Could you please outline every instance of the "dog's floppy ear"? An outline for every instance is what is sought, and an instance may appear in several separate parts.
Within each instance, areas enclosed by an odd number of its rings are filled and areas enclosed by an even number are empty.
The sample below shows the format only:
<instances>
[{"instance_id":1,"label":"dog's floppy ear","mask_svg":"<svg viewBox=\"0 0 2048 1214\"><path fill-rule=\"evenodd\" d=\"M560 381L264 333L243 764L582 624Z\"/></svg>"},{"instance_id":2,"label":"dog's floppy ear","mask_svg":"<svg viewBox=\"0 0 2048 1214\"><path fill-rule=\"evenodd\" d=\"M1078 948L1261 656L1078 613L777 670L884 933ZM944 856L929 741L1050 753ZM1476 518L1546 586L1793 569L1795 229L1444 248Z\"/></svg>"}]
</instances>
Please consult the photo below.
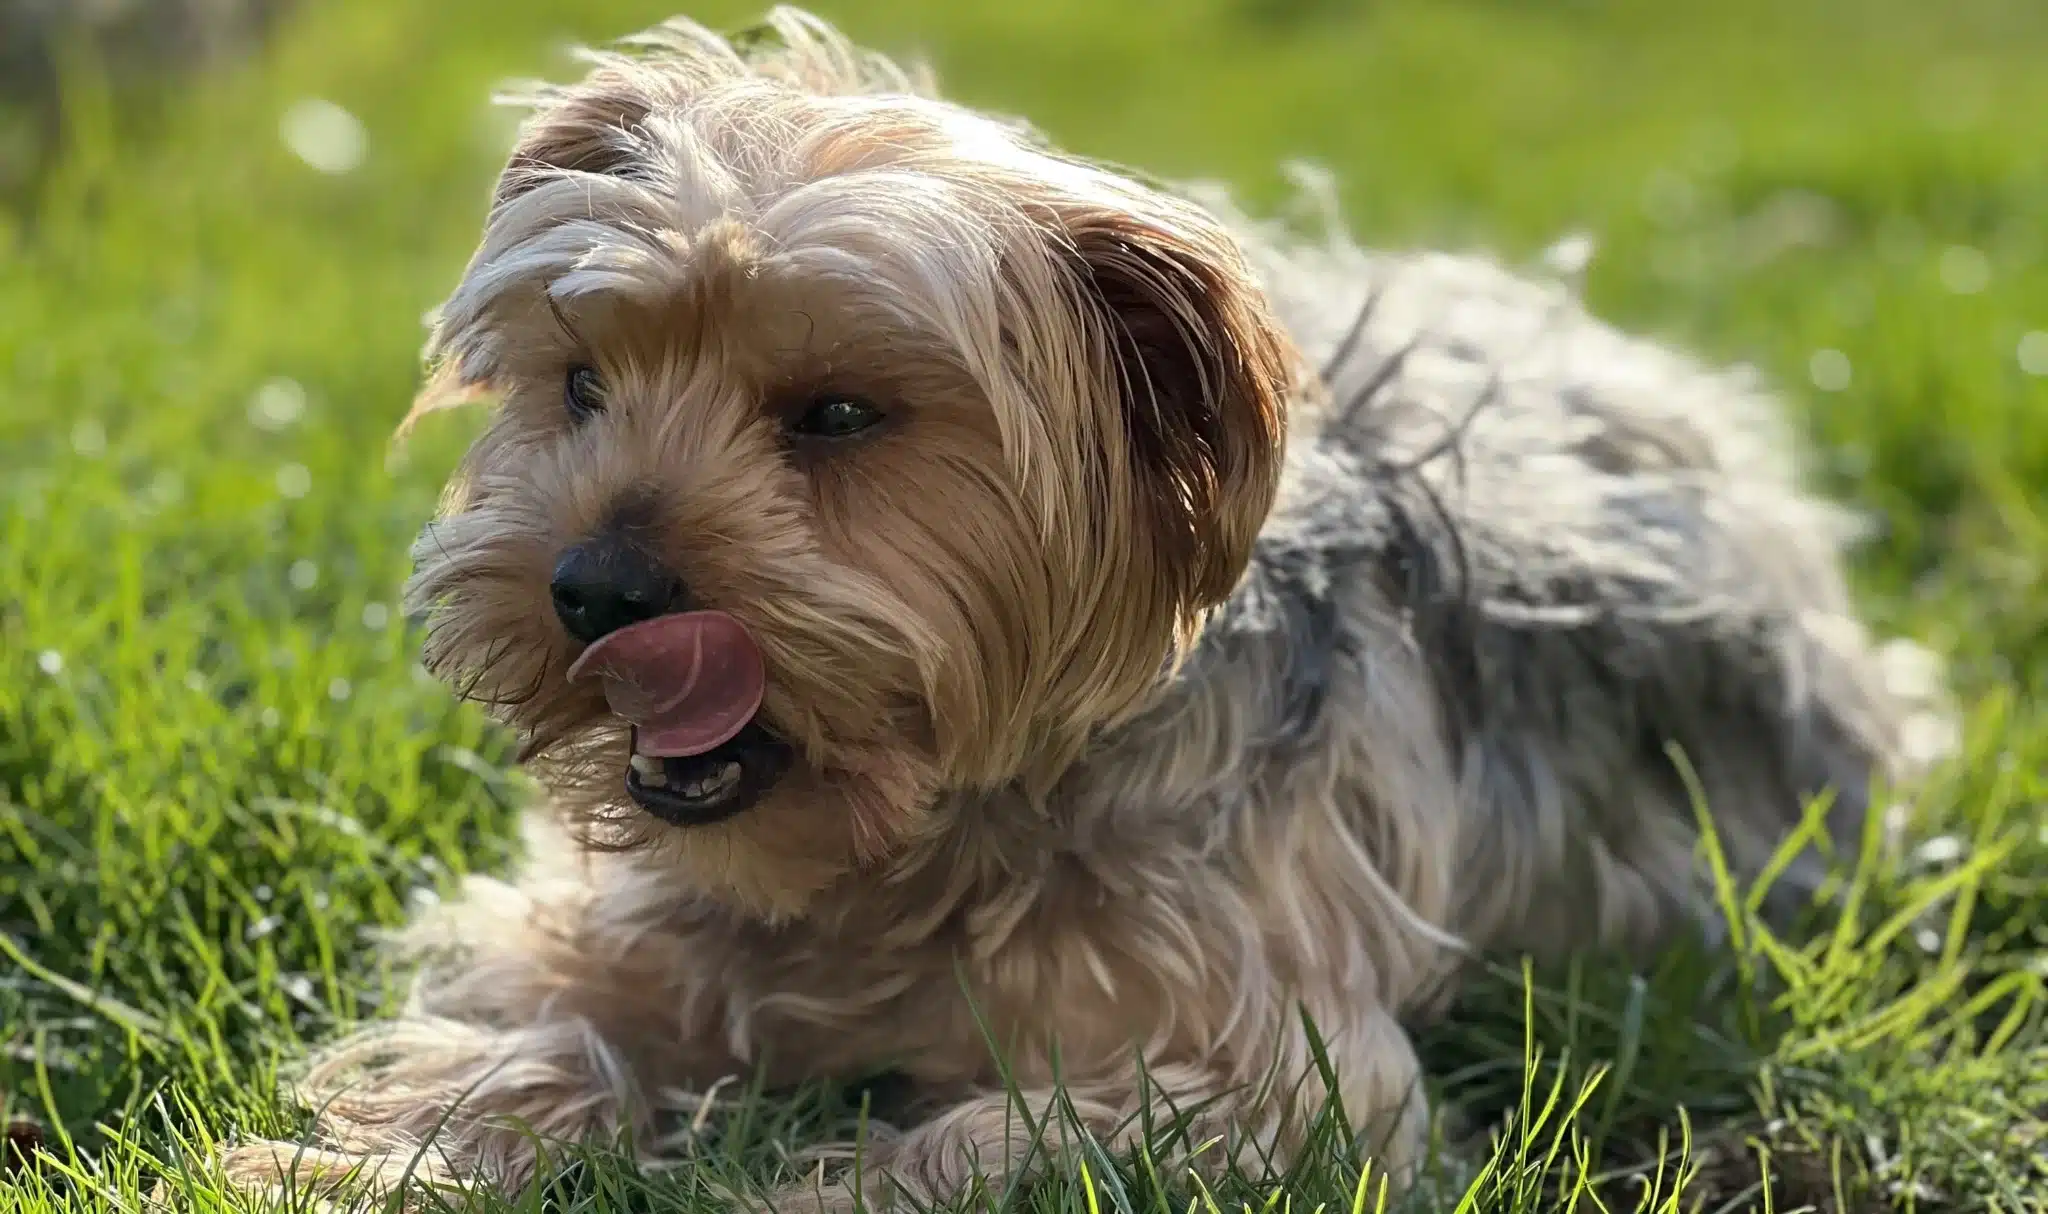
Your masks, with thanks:
<instances>
[{"instance_id":1,"label":"dog's floppy ear","mask_svg":"<svg viewBox=\"0 0 2048 1214\"><path fill-rule=\"evenodd\" d=\"M1142 213L1109 209L1069 220L1069 236L1081 263L1084 293L1104 324L1114 364L1136 508L1181 610L1197 611L1226 598L1241 576L1276 493L1285 443L1286 397L1294 372L1294 352L1236 243L1212 220L1191 206L1161 199Z\"/></svg>"}]
</instances>

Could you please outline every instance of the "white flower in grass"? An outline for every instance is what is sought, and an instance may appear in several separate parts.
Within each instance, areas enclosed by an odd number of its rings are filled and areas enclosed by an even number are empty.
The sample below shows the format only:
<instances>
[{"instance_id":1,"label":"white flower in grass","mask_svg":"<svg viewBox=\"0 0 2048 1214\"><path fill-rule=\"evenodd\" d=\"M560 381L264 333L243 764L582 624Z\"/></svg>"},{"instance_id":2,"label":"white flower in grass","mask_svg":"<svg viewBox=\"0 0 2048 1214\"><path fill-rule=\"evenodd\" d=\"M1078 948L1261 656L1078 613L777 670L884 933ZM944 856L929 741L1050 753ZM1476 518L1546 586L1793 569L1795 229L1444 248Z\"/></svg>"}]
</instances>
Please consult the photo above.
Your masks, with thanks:
<instances>
[{"instance_id":1,"label":"white flower in grass","mask_svg":"<svg viewBox=\"0 0 2048 1214\"><path fill-rule=\"evenodd\" d=\"M2026 333L2020 340L2017 347L2017 360L2022 370L2028 375L2038 377L2048 377L2048 331L2037 330Z\"/></svg>"},{"instance_id":2,"label":"white flower in grass","mask_svg":"<svg viewBox=\"0 0 2048 1214\"><path fill-rule=\"evenodd\" d=\"M286 111L280 123L280 134L291 151L316 171L332 175L347 174L362 164L367 148L367 133L362 123L351 112L330 101L309 97L295 104Z\"/></svg>"},{"instance_id":3,"label":"white flower in grass","mask_svg":"<svg viewBox=\"0 0 2048 1214\"><path fill-rule=\"evenodd\" d=\"M1597 241L1592 233L1580 230L1567 233L1545 249L1541 255L1541 261L1551 272L1561 277L1575 279L1584 274L1597 252Z\"/></svg>"},{"instance_id":4,"label":"white flower in grass","mask_svg":"<svg viewBox=\"0 0 2048 1214\"><path fill-rule=\"evenodd\" d=\"M1810 358L1808 368L1810 379L1816 387L1824 391L1835 392L1843 391L1849 387L1853 378L1853 370L1847 355L1836 349L1822 349L1814 352Z\"/></svg>"},{"instance_id":5,"label":"white flower in grass","mask_svg":"<svg viewBox=\"0 0 2048 1214\"><path fill-rule=\"evenodd\" d=\"M288 428L302 417L306 405L306 395L302 386L292 379L281 377L270 380L261 385L253 395L248 406L248 416L251 423L265 430L276 431Z\"/></svg>"}]
</instances>

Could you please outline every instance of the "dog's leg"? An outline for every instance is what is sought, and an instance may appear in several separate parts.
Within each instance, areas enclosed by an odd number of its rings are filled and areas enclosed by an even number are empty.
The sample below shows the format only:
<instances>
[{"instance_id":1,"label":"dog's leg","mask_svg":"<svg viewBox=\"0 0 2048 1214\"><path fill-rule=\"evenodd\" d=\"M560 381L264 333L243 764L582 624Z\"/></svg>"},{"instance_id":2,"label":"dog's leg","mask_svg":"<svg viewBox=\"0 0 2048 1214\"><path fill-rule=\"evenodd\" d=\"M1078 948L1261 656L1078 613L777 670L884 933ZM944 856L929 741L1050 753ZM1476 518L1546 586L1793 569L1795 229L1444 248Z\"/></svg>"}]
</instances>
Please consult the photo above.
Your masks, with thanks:
<instances>
[{"instance_id":1,"label":"dog's leg","mask_svg":"<svg viewBox=\"0 0 2048 1214\"><path fill-rule=\"evenodd\" d=\"M252 1141L228 1148L222 1162L229 1179L248 1187L373 1197L394 1194L406 1186L483 1183L514 1193L533 1175L546 1144L614 1131L636 1116L638 1102L610 1045L587 1017L559 1017L512 1029L495 1029L455 1020L411 1016L345 1038L323 1052L300 1091L317 1114L311 1143Z\"/></svg>"},{"instance_id":2,"label":"dog's leg","mask_svg":"<svg viewBox=\"0 0 2048 1214\"><path fill-rule=\"evenodd\" d=\"M835 1177L816 1176L770 1195L767 1205L778 1212L916 1208L947 1202L979 1188L990 1194L1054 1173L1071 1176L1086 1137L1117 1159L1145 1144L1148 1120L1153 1131L1154 1163L1166 1184L1183 1183L1190 1169L1211 1178L1232 1163L1254 1176L1290 1165L1317 1116L1336 1098L1362 1153L1398 1192L1424 1160L1428 1136L1428 1107L1412 1042L1393 1016L1375 1003L1349 1007L1329 999L1310 1011L1318 1035L1313 1041L1298 1015L1274 1001L1258 1032L1247 1026L1234 1037L1246 1053L1221 1052L1200 1062L1161 1059L1054 1085L985 1091L950 1105L898 1134L879 1134L864 1146L859 1167L843 1167ZM1323 1083L1316 1041L1340 1086L1334 1094Z\"/></svg>"},{"instance_id":3,"label":"dog's leg","mask_svg":"<svg viewBox=\"0 0 2048 1214\"><path fill-rule=\"evenodd\" d=\"M630 865L574 855L567 842L537 821L529 839L534 853L515 882L471 877L459 896L420 915L397 939L403 951L425 960L404 1013L346 1036L317 1052L295 1093L317 1114L310 1144L255 1142L232 1147L222 1161L232 1180L262 1188L293 1180L303 1190L361 1186L386 1193L408 1181L482 1183L515 1193L535 1175L548 1144L611 1138L629 1129L644 1152L652 1105L667 1090L706 1084L741 1069L718 1040L719 1007L688 940L661 919L656 889L635 890Z\"/></svg>"}]
</instances>

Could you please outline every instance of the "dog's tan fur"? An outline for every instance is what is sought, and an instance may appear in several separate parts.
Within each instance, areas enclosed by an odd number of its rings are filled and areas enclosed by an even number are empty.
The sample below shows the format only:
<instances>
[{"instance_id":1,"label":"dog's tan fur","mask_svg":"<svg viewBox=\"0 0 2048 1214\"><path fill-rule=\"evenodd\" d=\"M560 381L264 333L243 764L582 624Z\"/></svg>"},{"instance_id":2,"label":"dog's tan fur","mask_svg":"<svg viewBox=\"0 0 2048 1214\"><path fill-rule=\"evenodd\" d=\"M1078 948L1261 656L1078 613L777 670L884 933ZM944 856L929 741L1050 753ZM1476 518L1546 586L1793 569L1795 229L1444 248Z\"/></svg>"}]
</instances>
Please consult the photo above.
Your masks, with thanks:
<instances>
[{"instance_id":1,"label":"dog's tan fur","mask_svg":"<svg viewBox=\"0 0 2048 1214\"><path fill-rule=\"evenodd\" d=\"M307 1075L319 1150L245 1144L227 1162L253 1183L363 1160L388 1180L427 1138L426 1170L516 1188L534 1173L533 1140L649 1128L666 1096L764 1066L771 1084L900 1067L939 1111L871 1143L863 1195L949 1196L1025 1153L983 1031L992 1032L1037 1113L1059 1074L1088 1127L1114 1142L1131 1132L1144 1074L1243 1159L1288 1151L1324 1099L1302 1012L1325 1038L1346 1107L1397 1177L1418 1163L1428 1135L1416 1056L1400 1019L1426 1011L1466 949L1647 943L1701 915L1692 809L1661 743L1685 747L1738 867L1752 874L1824 789L1853 829L1875 780L1905 776L1909 705L1856 624L1838 571L1834 514L1797 491L1772 403L1746 383L1602 328L1562 293L1463 258L1388 259L1287 234L1053 152L1021 127L966 111L802 14L777 11L772 41L746 51L682 21L600 55L578 85L539 90L472 264L438 318L438 370L421 409L482 394L500 402L417 550L429 666L518 728L550 803L534 812L517 874L475 879L403 933L424 974L404 1015L333 1044ZM628 741L596 688L564 678L577 649L547 609L554 555L603 525L631 527L678 569L697 597L747 622L771 670L764 718L799 751L797 771L748 814L679 831L645 818L619 792ZM826 388L888 402L886 431L831 454L787 446L778 419ZM606 412L579 427L562 408L563 368L588 359L605 377ZM1417 589L1456 558L1467 566L1456 594ZM860 1197L842 1181L810 1200Z\"/></svg>"}]
</instances>

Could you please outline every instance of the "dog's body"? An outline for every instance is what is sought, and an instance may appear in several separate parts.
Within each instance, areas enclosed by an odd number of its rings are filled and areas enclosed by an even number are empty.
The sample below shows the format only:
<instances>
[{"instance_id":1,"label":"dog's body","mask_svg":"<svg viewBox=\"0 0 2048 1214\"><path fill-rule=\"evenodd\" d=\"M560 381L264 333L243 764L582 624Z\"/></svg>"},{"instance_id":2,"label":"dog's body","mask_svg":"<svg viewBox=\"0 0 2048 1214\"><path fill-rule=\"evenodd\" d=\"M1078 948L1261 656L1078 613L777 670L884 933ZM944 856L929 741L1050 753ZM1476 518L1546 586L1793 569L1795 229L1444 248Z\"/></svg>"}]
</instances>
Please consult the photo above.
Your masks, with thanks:
<instances>
[{"instance_id":1,"label":"dog's body","mask_svg":"<svg viewBox=\"0 0 2048 1214\"><path fill-rule=\"evenodd\" d=\"M1197 436L1137 434L1139 456L1206 461L1167 490L1176 506L1245 507L1242 544L1177 518L1165 540L1137 526L1119 541L1180 570L1175 611L1069 632L1156 570L1102 555L1064 571L1093 587L1043 589L1058 560L994 581L1035 606L1029 636L950 647L985 683L949 699L946 662L926 669L916 712L858 695L859 662L822 675L771 649L765 717L796 743L800 809L767 792L760 837L728 822L650 836L619 802L620 726L559 672L575 649L542 639L526 664L472 636L525 636L503 613L532 611L505 557L508 507L475 496L520 468L574 487L591 479L520 429L517 443L485 441L419 584L451 621L428 650L442 670L543 689L501 698L556 799L531 817L525 865L511 880L475 879L406 933L431 963L403 1017L336 1045L308 1077L324 1149L292 1167L374 1157L395 1173L425 1138L438 1169L515 1186L532 1174L534 1145L508 1118L552 1138L647 1126L668 1095L765 1066L770 1083L898 1069L918 1084L930 1116L871 1142L866 1185L944 1197L1023 1158L1028 1133L1003 1092L991 1038L1036 1116L1057 1077L1092 1130L1112 1140L1133 1131L1146 1084L1253 1157L1289 1148L1324 1097L1303 1012L1326 1044L1346 1108L1397 1176L1420 1160L1428 1121L1404 1019L1428 1012L1468 948L1556 951L1595 944L1643 947L1706 913L1692 791L1700 792L1734 868L1753 875L1823 794L1837 839L1860 830L1875 783L1912 775L1905 737L1918 704L1865 639L1842 582L1837 513L1800 492L1774 402L1744 375L1714 373L1594 321L1568 294L1471 258L1381 256L1251 223L1214 201L1245 261L1241 300L1216 301L1226 289L1197 265L1198 295L1159 308L1198 355L1266 326L1284 339L1189 369L1161 350L1153 295L1186 267L1166 254L1120 285L1089 266L1129 345L1072 347L1132 359L1159 394L1274 391L1269 476L1230 444L1266 424L1256 409ZM667 33L650 63L552 99L518 161L646 184L646 171L597 164L604 105L666 79L681 116L664 126L642 105L613 125L685 164L701 144L746 161L750 127L692 115L712 79L858 98L909 86L800 18L781 16L787 55L743 70L725 44L693 29ZM521 315L464 344L492 305L474 293L533 231L584 233L548 267L550 309L580 301L562 282L636 269L580 216L514 233L522 195L508 187L444 336L462 380L504 389ZM1018 542L991 521L969 545L942 531L901 541L914 560L1002 564ZM1051 510L1135 511L1113 468L1048 489ZM829 799L857 824L843 855L789 841ZM553 546L573 539L608 507L524 506ZM1032 354L1030 324L1004 316L1001 349L1050 376L1066 364ZM844 719L777 700L781 679L846 700ZM274 1176L278 1157L259 1144L230 1157L245 1176ZM846 722L878 713L901 737L865 741ZM971 629L1012 627L994 606L973 604ZM1034 481L1069 448L1040 436ZM736 213L710 204L689 220L708 233ZM546 128L578 113L570 154ZM1001 399L968 351L976 395ZM914 583L914 568L867 557L887 575ZM941 513L968 491L929 488ZM1779 884L1796 893L1811 877L1799 864ZM1124 182L1119 205L1157 197Z\"/></svg>"}]
</instances>

